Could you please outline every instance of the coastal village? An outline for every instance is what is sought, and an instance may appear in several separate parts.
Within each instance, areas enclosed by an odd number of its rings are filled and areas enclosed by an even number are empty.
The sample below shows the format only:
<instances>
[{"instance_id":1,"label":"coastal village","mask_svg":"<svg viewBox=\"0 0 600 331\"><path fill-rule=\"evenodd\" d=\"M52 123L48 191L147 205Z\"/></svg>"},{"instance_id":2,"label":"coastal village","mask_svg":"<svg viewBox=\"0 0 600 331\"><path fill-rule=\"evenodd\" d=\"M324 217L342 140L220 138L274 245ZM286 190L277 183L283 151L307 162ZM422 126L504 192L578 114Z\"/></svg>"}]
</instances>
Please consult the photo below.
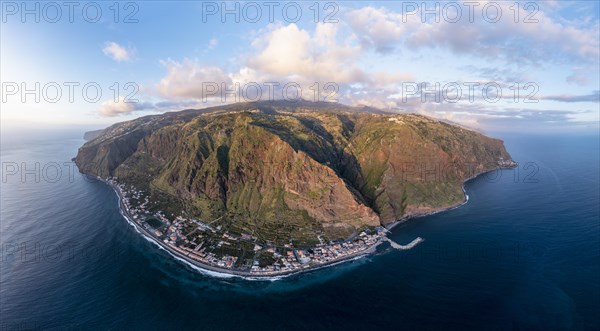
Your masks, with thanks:
<instances>
[{"instance_id":1,"label":"coastal village","mask_svg":"<svg viewBox=\"0 0 600 331\"><path fill-rule=\"evenodd\" d=\"M288 274L337 262L365 254L386 239L384 228L366 229L351 239L325 242L309 248L294 247L293 242L280 247L267 243L259 242L257 238L247 233L235 234L203 221L195 218L187 218L181 215L174 217L167 217L163 211L150 211L150 201L148 195L142 191L118 182L116 178L110 178L106 181L118 192L121 207L126 216L138 229L174 254L199 267L215 271L248 276L274 276ZM235 249L232 247L246 247L246 250Z\"/></svg>"}]
</instances>

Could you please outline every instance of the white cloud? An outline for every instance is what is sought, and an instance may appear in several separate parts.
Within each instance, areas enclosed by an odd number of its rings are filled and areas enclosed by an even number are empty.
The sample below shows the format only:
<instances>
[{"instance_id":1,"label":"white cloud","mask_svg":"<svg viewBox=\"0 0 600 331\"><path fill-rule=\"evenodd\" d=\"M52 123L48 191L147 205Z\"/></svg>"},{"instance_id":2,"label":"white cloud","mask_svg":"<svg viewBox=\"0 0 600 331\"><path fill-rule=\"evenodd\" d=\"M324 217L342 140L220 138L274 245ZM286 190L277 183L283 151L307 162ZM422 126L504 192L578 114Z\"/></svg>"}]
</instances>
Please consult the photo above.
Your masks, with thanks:
<instances>
[{"instance_id":1,"label":"white cloud","mask_svg":"<svg viewBox=\"0 0 600 331\"><path fill-rule=\"evenodd\" d=\"M413 15L407 15L384 8L365 7L348 11L345 15L346 22L360 39L363 46L372 48L383 53L403 48L413 50L427 47L434 48L446 48L456 53L466 54L519 61L537 62L557 60L568 56L589 61L597 61L600 51L599 41L600 37L598 22L590 23L559 21L540 11L536 12L534 17L538 23L523 23L527 14L524 9L517 24L512 10L513 2L494 2L494 6L499 6L503 14L497 22L487 22L481 14L485 3L480 3L475 10L472 23L470 20L467 7L462 6L462 15L457 22L450 22L454 18L449 14L445 17L442 10L437 16L441 17L439 22L431 21L432 15L428 15L429 19L423 22L420 9Z\"/></svg>"},{"instance_id":2,"label":"white cloud","mask_svg":"<svg viewBox=\"0 0 600 331\"><path fill-rule=\"evenodd\" d=\"M137 111L146 110L150 110L154 108L153 105L147 102L140 103L138 102L126 102L124 98L120 97L117 102L110 100L103 102L98 110L99 114L104 117L111 117L128 114Z\"/></svg>"},{"instance_id":3,"label":"white cloud","mask_svg":"<svg viewBox=\"0 0 600 331\"><path fill-rule=\"evenodd\" d=\"M398 42L407 31L407 24L403 24L401 15L382 8L376 8L368 6L363 8L349 11L346 16L346 21L360 39L362 44L365 46L374 48L378 51L383 53L391 51L398 46Z\"/></svg>"},{"instance_id":4,"label":"white cloud","mask_svg":"<svg viewBox=\"0 0 600 331\"><path fill-rule=\"evenodd\" d=\"M232 80L221 68L213 66L202 66L196 62L186 58L183 62L179 62L171 60L161 62L167 69L167 73L157 85L157 90L160 95L168 99L189 99L200 100L206 97L209 97L215 94L209 86L215 84L219 86L224 83L228 87L232 85Z\"/></svg>"},{"instance_id":5,"label":"white cloud","mask_svg":"<svg viewBox=\"0 0 600 331\"><path fill-rule=\"evenodd\" d=\"M351 41L337 42L338 25L321 23L316 26L315 32L311 34L306 30L301 29L295 24L290 24L286 26L273 25L259 37L253 41L252 45L256 48L257 53L249 57L247 65L250 69L280 78L292 79L300 83L306 81L335 82L339 84L360 81L364 81L366 77L364 72L358 67L357 62L360 52L360 47L352 45Z\"/></svg>"},{"instance_id":6,"label":"white cloud","mask_svg":"<svg viewBox=\"0 0 600 331\"><path fill-rule=\"evenodd\" d=\"M124 62L131 61L133 57L133 51L125 48L114 42L105 42L105 46L102 50L104 54L108 56L114 60L118 62Z\"/></svg>"},{"instance_id":7,"label":"white cloud","mask_svg":"<svg viewBox=\"0 0 600 331\"><path fill-rule=\"evenodd\" d=\"M256 51L246 57L246 65L238 72L231 75L233 80L242 83L254 81L261 82L280 82L282 85L289 82L294 82L300 85L305 99L336 100L350 102L345 97L347 91L354 90L358 85L363 90L384 90L392 87L402 81L408 79L414 79L414 75L396 70L387 72L367 71L360 66L361 59L364 55L364 49L358 44L356 36L340 30L340 24L316 24L315 30L311 32L300 28L294 24L287 25L275 24L263 31L251 42ZM326 85L331 82L338 87L338 92L333 92L332 88L325 89ZM315 94L315 83L319 84L320 95Z\"/></svg>"},{"instance_id":8,"label":"white cloud","mask_svg":"<svg viewBox=\"0 0 600 331\"><path fill-rule=\"evenodd\" d=\"M342 90L350 89L352 85L358 84L365 89L390 89L403 80L415 78L411 74L400 72L366 72L359 65L363 50L356 42L356 37L350 36L344 39L339 36L338 25L332 24L317 24L313 32L302 29L295 24L284 25L272 24L260 32L252 42L253 52L242 56L240 62L244 64L236 70L227 72L217 66L204 66L187 58L181 62L170 60L162 62L168 71L158 84L156 88L161 97L180 100L190 99L194 100L217 99L222 100L223 95L221 85L225 83L226 89L234 89L237 83L244 89L245 84L256 83L263 88L262 98L283 98L282 89L287 83L297 83L302 91L302 98L310 100L321 99L336 100ZM333 92L332 88L324 88L330 82L338 86L338 92ZM215 83L220 87L216 91L207 89L206 85ZM267 84L272 82L277 83L272 95ZM318 96L315 90L316 82L321 92Z\"/></svg>"}]
</instances>

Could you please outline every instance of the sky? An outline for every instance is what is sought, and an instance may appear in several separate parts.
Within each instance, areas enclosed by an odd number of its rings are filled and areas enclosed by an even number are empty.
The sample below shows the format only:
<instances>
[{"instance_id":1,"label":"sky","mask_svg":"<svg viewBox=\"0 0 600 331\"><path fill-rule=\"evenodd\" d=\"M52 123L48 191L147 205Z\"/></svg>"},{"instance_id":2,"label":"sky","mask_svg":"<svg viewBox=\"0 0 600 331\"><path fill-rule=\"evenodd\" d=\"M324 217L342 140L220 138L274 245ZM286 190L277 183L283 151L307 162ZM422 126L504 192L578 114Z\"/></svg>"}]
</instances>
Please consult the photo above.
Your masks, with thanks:
<instances>
[{"instance_id":1,"label":"sky","mask_svg":"<svg viewBox=\"0 0 600 331\"><path fill-rule=\"evenodd\" d=\"M2 1L0 38L1 120L3 130L28 125L83 125L101 127L142 116L191 108L200 108L239 101L285 99L293 101L299 98L381 108L396 113L417 113L454 122L484 131L535 131L552 133L598 131L600 88L599 3L595 1L565 2L552 1L530 2L496 1L436 2L363 1L357 2L162 2L24 2Z\"/></svg>"}]
</instances>

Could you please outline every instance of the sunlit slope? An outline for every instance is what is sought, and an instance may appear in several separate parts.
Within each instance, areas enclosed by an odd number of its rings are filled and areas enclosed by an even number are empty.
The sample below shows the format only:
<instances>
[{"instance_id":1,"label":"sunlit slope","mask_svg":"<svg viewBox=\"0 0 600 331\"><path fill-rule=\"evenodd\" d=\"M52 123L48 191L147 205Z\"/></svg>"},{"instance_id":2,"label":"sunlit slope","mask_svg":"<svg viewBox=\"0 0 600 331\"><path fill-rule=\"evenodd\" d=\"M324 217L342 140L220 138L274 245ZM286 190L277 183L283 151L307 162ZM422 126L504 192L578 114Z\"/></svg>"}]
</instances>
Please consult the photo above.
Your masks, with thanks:
<instances>
[{"instance_id":1,"label":"sunlit slope","mask_svg":"<svg viewBox=\"0 0 600 331\"><path fill-rule=\"evenodd\" d=\"M183 202L187 211L202 219L213 219L223 216L235 223L241 230L253 227L269 227L309 233L323 230L333 236L348 236L361 226L387 224L403 217L449 207L463 201L462 182L477 173L497 168L500 160L511 160L501 141L461 127L421 116L388 114L372 109L350 107L327 103L260 102L238 104L201 110L191 110L141 118L108 127L103 134L82 146L75 160L82 172L105 177L113 176L144 189L156 191Z\"/></svg>"}]
</instances>

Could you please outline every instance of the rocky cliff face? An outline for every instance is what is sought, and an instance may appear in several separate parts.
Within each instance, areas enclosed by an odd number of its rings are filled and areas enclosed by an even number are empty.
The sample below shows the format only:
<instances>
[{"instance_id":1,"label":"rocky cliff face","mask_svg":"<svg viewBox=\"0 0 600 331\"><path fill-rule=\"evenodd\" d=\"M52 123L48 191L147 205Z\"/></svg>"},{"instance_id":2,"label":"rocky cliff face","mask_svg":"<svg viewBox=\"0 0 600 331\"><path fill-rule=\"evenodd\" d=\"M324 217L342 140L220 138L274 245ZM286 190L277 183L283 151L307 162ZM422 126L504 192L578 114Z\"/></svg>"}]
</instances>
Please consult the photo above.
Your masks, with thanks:
<instances>
[{"instance_id":1,"label":"rocky cliff face","mask_svg":"<svg viewBox=\"0 0 600 331\"><path fill-rule=\"evenodd\" d=\"M144 117L132 121L116 124L104 130L102 134L81 147L75 160L81 172L104 177L116 176L120 180L151 191L158 191L183 202L189 212L201 218L210 219L223 216L241 228L281 226L294 224L311 229L321 229L333 236L348 236L362 226L385 225L403 217L449 207L463 201L462 182L473 175L499 167L500 162L510 160L502 142L467 129L418 115L399 115L326 103L309 103L262 102L248 103Z\"/></svg>"},{"instance_id":2,"label":"rocky cliff face","mask_svg":"<svg viewBox=\"0 0 600 331\"><path fill-rule=\"evenodd\" d=\"M99 136L103 133L104 129L100 129L100 130L89 131L84 133L84 140L87 141L94 139Z\"/></svg>"}]
</instances>

